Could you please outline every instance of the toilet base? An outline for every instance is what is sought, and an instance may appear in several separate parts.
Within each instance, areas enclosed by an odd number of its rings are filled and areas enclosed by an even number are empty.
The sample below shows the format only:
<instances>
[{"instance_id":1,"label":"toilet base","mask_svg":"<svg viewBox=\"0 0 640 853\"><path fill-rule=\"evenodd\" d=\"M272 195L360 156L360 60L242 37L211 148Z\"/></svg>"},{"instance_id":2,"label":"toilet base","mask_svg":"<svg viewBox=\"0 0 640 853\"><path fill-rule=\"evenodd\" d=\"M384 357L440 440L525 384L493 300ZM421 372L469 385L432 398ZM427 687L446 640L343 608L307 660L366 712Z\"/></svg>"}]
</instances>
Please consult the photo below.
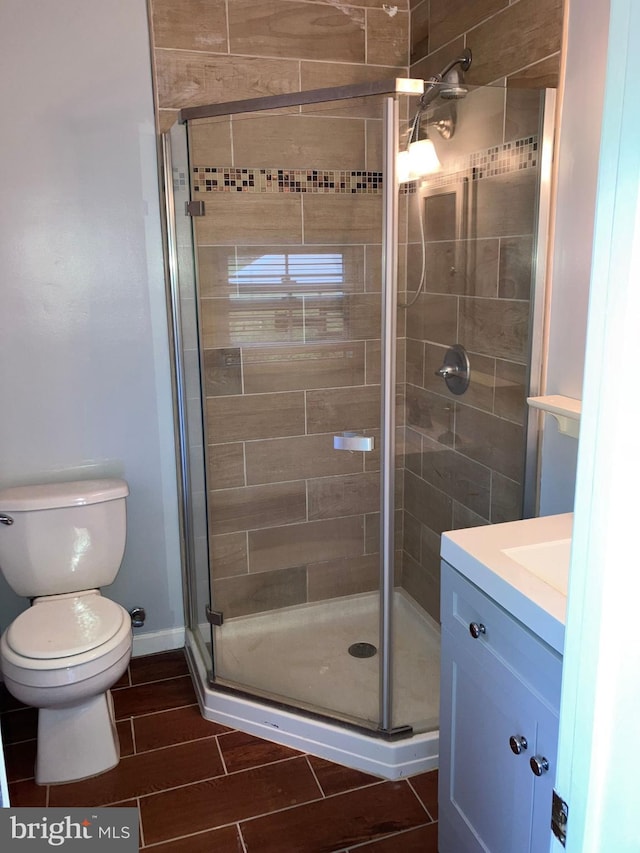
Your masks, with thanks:
<instances>
[{"instance_id":1,"label":"toilet base","mask_svg":"<svg viewBox=\"0 0 640 853\"><path fill-rule=\"evenodd\" d=\"M111 693L108 689L106 692L70 707L58 708L40 708L38 716L38 735L35 780L38 785L55 784L76 781L102 773L116 766L120 758L120 750Z\"/></svg>"}]
</instances>

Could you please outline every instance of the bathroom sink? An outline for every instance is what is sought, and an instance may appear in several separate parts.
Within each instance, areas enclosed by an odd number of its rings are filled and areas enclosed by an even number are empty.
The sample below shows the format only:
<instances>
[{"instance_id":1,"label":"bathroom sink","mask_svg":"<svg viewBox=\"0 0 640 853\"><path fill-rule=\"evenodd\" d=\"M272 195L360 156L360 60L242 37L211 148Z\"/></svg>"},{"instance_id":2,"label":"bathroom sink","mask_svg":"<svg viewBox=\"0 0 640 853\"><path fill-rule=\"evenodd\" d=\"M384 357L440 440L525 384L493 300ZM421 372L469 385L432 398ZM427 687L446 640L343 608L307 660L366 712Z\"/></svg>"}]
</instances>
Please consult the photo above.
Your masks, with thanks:
<instances>
[{"instance_id":1,"label":"bathroom sink","mask_svg":"<svg viewBox=\"0 0 640 853\"><path fill-rule=\"evenodd\" d=\"M502 553L520 565L558 591L566 595L570 558L571 538L503 549Z\"/></svg>"}]
</instances>

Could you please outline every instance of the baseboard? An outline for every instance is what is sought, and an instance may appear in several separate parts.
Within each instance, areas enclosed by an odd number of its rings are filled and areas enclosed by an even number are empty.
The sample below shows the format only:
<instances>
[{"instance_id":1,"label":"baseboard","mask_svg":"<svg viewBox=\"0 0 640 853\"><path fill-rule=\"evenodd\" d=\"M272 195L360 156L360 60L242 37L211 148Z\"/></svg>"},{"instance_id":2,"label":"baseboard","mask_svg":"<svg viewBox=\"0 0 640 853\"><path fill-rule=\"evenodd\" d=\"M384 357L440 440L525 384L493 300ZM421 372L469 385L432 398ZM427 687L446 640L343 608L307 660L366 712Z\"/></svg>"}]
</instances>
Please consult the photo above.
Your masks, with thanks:
<instances>
[{"instance_id":1,"label":"baseboard","mask_svg":"<svg viewBox=\"0 0 640 853\"><path fill-rule=\"evenodd\" d=\"M169 629L154 632L138 633L134 630L132 657L137 657L180 648L184 647L185 641L185 627Z\"/></svg>"}]
</instances>

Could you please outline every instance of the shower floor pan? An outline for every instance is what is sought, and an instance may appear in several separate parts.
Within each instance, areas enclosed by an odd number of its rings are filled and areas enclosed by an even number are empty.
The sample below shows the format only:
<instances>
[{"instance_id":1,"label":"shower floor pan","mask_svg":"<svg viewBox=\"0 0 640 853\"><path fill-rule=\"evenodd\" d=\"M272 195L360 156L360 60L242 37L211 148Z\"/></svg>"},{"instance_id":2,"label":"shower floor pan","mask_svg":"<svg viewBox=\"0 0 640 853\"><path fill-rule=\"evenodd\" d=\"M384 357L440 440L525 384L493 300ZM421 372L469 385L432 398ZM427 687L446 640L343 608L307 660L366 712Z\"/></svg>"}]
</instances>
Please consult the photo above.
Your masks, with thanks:
<instances>
[{"instance_id":1,"label":"shower floor pan","mask_svg":"<svg viewBox=\"0 0 640 853\"><path fill-rule=\"evenodd\" d=\"M421 733L392 742L343 725L210 687L205 666L192 633L187 631L187 653L203 717L391 780L437 767L440 639L439 627L401 591L394 592L394 725L408 724ZM228 679L234 677L260 691L282 698L292 696L305 707L320 710L330 708L346 719L378 719L379 655L360 659L348 653L350 645L363 642L378 645L378 594L373 593L289 608L273 613L226 620L216 639L217 669Z\"/></svg>"}]
</instances>

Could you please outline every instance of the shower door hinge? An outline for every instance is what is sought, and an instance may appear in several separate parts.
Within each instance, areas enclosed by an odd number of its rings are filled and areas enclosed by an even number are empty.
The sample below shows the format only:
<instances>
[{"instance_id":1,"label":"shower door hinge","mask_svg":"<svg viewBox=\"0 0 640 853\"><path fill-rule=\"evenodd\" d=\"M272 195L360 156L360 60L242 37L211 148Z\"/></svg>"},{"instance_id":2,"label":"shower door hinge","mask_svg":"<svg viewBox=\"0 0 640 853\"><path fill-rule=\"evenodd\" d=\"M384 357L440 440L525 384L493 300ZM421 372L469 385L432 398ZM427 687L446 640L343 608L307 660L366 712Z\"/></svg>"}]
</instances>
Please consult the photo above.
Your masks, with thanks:
<instances>
[{"instance_id":1,"label":"shower door hinge","mask_svg":"<svg viewBox=\"0 0 640 853\"><path fill-rule=\"evenodd\" d=\"M197 200L195 201L189 201L185 202L185 215L194 217L199 216L204 216L205 212L205 206L204 201Z\"/></svg>"},{"instance_id":2,"label":"shower door hinge","mask_svg":"<svg viewBox=\"0 0 640 853\"><path fill-rule=\"evenodd\" d=\"M221 626L224 620L222 612L213 610L207 605L206 608L206 617L208 622L212 625L217 626Z\"/></svg>"}]
</instances>

